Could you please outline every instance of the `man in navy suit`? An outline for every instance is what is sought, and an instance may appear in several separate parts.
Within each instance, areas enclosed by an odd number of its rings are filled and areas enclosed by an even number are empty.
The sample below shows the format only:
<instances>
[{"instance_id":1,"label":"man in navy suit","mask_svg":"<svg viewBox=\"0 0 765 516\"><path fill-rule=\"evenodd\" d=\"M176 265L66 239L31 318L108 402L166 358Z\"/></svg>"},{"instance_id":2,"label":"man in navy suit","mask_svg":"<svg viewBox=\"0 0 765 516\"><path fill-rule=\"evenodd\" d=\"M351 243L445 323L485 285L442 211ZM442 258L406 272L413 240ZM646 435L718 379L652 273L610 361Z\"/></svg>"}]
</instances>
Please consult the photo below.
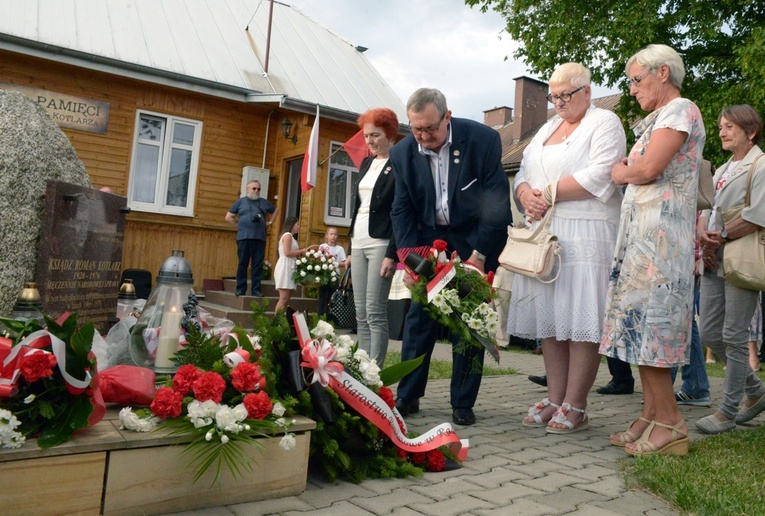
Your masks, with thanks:
<instances>
[{"instance_id":1,"label":"man in navy suit","mask_svg":"<svg viewBox=\"0 0 765 516\"><path fill-rule=\"evenodd\" d=\"M499 135L495 130L471 120L452 118L443 93L436 89L422 88L413 93L407 104L407 112L412 132L391 149L390 158L395 179L395 194L391 214L395 239L399 249L432 244L437 238L448 242L448 252L457 251L463 261L469 261L483 271L495 270L498 264L497 259L506 241L507 227L511 220L508 179L501 165L502 148ZM419 411L419 398L424 396L430 360L440 326L427 315L420 304L413 303L407 315L403 333L402 362L425 354L425 360L419 368L402 379L398 385L396 406L403 415ZM475 423L473 409L480 386L484 351L469 345L467 352L453 353L453 371L451 383L451 402L454 422L463 426Z\"/></svg>"}]
</instances>

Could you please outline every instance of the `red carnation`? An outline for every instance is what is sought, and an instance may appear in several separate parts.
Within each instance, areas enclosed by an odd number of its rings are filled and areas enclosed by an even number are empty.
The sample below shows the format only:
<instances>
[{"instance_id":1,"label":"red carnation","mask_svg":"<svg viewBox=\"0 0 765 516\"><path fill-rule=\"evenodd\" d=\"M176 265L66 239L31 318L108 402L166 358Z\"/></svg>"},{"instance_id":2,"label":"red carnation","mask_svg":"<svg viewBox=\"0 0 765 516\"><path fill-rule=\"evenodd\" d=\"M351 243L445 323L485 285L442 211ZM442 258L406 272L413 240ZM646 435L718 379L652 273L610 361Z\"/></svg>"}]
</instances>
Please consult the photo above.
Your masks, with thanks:
<instances>
[{"instance_id":1,"label":"red carnation","mask_svg":"<svg viewBox=\"0 0 765 516\"><path fill-rule=\"evenodd\" d=\"M175 391L169 387L162 387L157 390L153 401L150 406L151 411L161 419L174 418L180 417L182 408L183 395Z\"/></svg>"},{"instance_id":2,"label":"red carnation","mask_svg":"<svg viewBox=\"0 0 765 516\"><path fill-rule=\"evenodd\" d=\"M447 249L447 242L441 239L438 239L433 242L433 246L437 251L441 252L445 252Z\"/></svg>"},{"instance_id":3,"label":"red carnation","mask_svg":"<svg viewBox=\"0 0 765 516\"><path fill-rule=\"evenodd\" d=\"M37 352L25 355L21 361L20 368L21 373L27 382L32 383L37 381L42 378L47 378L53 375L53 367L57 366L57 361L55 355L49 353Z\"/></svg>"},{"instance_id":4,"label":"red carnation","mask_svg":"<svg viewBox=\"0 0 765 516\"><path fill-rule=\"evenodd\" d=\"M262 376L256 364L248 362L240 362L231 372L232 386L240 392L247 392L261 389L265 386L265 382L262 382Z\"/></svg>"},{"instance_id":5,"label":"red carnation","mask_svg":"<svg viewBox=\"0 0 765 516\"><path fill-rule=\"evenodd\" d=\"M411 459L414 464L419 466L424 465L427 459L427 456L425 452L413 452L411 454L410 453Z\"/></svg>"},{"instance_id":6,"label":"red carnation","mask_svg":"<svg viewBox=\"0 0 765 516\"><path fill-rule=\"evenodd\" d=\"M438 262L437 262L435 266L435 270L436 274L440 273L447 265L446 263Z\"/></svg>"},{"instance_id":7,"label":"red carnation","mask_svg":"<svg viewBox=\"0 0 765 516\"><path fill-rule=\"evenodd\" d=\"M396 449L397 457L404 460L407 460L409 456L408 452L402 449L397 447Z\"/></svg>"},{"instance_id":8,"label":"red carnation","mask_svg":"<svg viewBox=\"0 0 765 516\"><path fill-rule=\"evenodd\" d=\"M248 416L249 418L261 420L266 418L271 413L273 406L266 392L261 391L257 393L250 393L245 396L243 400L243 403L248 412Z\"/></svg>"},{"instance_id":9,"label":"red carnation","mask_svg":"<svg viewBox=\"0 0 765 516\"><path fill-rule=\"evenodd\" d=\"M385 387L380 387L378 394L381 399L392 409L395 407L395 400L392 392L389 388Z\"/></svg>"},{"instance_id":10,"label":"red carnation","mask_svg":"<svg viewBox=\"0 0 765 516\"><path fill-rule=\"evenodd\" d=\"M495 274L493 271L489 271L486 277L486 280L488 284L493 286L493 285Z\"/></svg>"},{"instance_id":11,"label":"red carnation","mask_svg":"<svg viewBox=\"0 0 765 516\"><path fill-rule=\"evenodd\" d=\"M427 453L427 461L426 470L432 472L439 472L444 470L446 465L445 458L443 454L440 450L432 450Z\"/></svg>"},{"instance_id":12,"label":"red carnation","mask_svg":"<svg viewBox=\"0 0 765 516\"><path fill-rule=\"evenodd\" d=\"M226 383L220 374L213 372L204 372L193 384L193 388L194 396L198 401L203 402L208 400L212 400L216 403L220 403L224 392L226 388Z\"/></svg>"},{"instance_id":13,"label":"red carnation","mask_svg":"<svg viewBox=\"0 0 765 516\"><path fill-rule=\"evenodd\" d=\"M203 371L197 369L194 365L188 364L180 367L173 377L172 383L175 391L185 396L191 391L193 383L202 375Z\"/></svg>"}]
</instances>

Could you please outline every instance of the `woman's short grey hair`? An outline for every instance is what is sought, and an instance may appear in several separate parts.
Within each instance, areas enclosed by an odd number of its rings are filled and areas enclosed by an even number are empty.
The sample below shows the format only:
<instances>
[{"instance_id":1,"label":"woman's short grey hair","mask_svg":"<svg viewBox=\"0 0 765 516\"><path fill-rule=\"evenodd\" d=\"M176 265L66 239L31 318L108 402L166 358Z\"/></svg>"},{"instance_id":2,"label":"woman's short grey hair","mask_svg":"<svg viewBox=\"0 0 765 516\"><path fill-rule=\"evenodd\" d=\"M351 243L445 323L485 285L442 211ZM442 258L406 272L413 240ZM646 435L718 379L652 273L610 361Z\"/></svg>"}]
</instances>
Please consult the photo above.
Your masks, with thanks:
<instances>
[{"instance_id":1,"label":"woman's short grey hair","mask_svg":"<svg viewBox=\"0 0 765 516\"><path fill-rule=\"evenodd\" d=\"M723 108L718 118L718 125L721 121L721 118L724 117L729 121L741 128L745 133L748 138L752 134L755 134L751 139L753 144L758 145L762 142L763 122L758 112L751 105L734 105Z\"/></svg>"},{"instance_id":2,"label":"woman's short grey hair","mask_svg":"<svg viewBox=\"0 0 765 516\"><path fill-rule=\"evenodd\" d=\"M581 64L573 62L560 65L556 68L548 80L549 84L569 84L574 88L578 88L590 85L591 79L591 74L589 70Z\"/></svg>"},{"instance_id":3,"label":"woman's short grey hair","mask_svg":"<svg viewBox=\"0 0 765 516\"><path fill-rule=\"evenodd\" d=\"M448 110L445 95L440 91L433 88L420 88L413 93L409 98L407 104L407 112L411 111L415 113L420 113L425 110L428 104L434 104L437 110L439 117L443 118Z\"/></svg>"},{"instance_id":4,"label":"woman's short grey hair","mask_svg":"<svg viewBox=\"0 0 765 516\"><path fill-rule=\"evenodd\" d=\"M625 66L625 73L629 76L630 67L636 62L640 65L648 69L653 73L658 68L663 65L668 65L670 72L670 82L679 90L681 89L685 73L683 61L679 54L669 46L661 44L651 44L630 57Z\"/></svg>"}]
</instances>

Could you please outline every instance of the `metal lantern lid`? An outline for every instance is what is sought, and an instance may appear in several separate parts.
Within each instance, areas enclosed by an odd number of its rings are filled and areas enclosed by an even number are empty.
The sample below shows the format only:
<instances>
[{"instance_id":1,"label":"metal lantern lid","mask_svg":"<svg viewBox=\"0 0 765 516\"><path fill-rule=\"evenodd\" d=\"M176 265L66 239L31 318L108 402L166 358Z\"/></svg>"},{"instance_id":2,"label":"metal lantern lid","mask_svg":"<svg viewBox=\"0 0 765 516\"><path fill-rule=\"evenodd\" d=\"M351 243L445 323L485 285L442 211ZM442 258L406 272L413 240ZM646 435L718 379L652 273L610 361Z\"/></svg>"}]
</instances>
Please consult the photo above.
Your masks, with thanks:
<instances>
[{"instance_id":1,"label":"metal lantern lid","mask_svg":"<svg viewBox=\"0 0 765 516\"><path fill-rule=\"evenodd\" d=\"M171 257L165 260L158 273L157 278L157 283L165 282L172 283L193 284L193 276L191 267L189 263L184 257L184 251L180 250L173 250Z\"/></svg>"},{"instance_id":2,"label":"metal lantern lid","mask_svg":"<svg viewBox=\"0 0 765 516\"><path fill-rule=\"evenodd\" d=\"M133 280L128 278L124 280L124 281L120 287L119 292L118 299L127 299L129 300L136 299L136 294L135 287L133 283Z\"/></svg>"},{"instance_id":3,"label":"metal lantern lid","mask_svg":"<svg viewBox=\"0 0 765 516\"><path fill-rule=\"evenodd\" d=\"M25 282L23 287L18 296L15 304L18 306L30 307L28 306L40 307L42 306L41 297L35 282Z\"/></svg>"}]
</instances>

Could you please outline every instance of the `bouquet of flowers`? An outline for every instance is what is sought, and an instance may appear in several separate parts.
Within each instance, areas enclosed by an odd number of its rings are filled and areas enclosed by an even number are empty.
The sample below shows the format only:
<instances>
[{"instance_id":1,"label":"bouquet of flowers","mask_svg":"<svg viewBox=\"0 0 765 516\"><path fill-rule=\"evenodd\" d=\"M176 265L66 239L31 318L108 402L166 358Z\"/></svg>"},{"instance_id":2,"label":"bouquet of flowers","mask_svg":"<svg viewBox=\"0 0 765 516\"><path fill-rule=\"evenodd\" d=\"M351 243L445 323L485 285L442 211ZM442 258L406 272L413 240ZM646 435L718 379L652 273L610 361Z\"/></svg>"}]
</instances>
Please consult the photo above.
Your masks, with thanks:
<instances>
[{"instance_id":1,"label":"bouquet of flowers","mask_svg":"<svg viewBox=\"0 0 765 516\"><path fill-rule=\"evenodd\" d=\"M492 288L493 271L485 275L469 263L463 263L455 252L449 260L446 253L447 243L442 240L436 240L430 248L398 249L399 256L407 271L416 283L410 287L413 301L422 304L426 312L433 319L446 327L466 345L474 345L486 350L499 363L496 339L498 316L490 302L494 295Z\"/></svg>"},{"instance_id":2,"label":"bouquet of flowers","mask_svg":"<svg viewBox=\"0 0 765 516\"><path fill-rule=\"evenodd\" d=\"M319 248L317 249L309 249L303 257L297 258L292 275L292 279L298 284L302 285L319 286L333 285L337 283L339 279L337 259L324 249Z\"/></svg>"},{"instance_id":3,"label":"bouquet of flowers","mask_svg":"<svg viewBox=\"0 0 765 516\"><path fill-rule=\"evenodd\" d=\"M338 335L332 326L319 320L310 332L310 341L303 340L301 351L294 350L294 340L274 339L274 346L264 348L262 360L266 377L284 390L295 390L278 379L287 377L284 357L297 352L301 359L302 373L299 380L310 387L294 393L294 408L296 412L314 419L317 424L311 439L310 457L332 480L341 477L352 482L359 482L368 477L378 478L420 476L424 470L437 471L445 467L448 458L455 458L461 443L449 425L440 425L423 436L408 438L404 420L395 409L394 393L387 387L421 364L422 358L389 367L383 370L347 335ZM277 314L275 321L286 326L283 314ZM307 327L302 331L298 329L298 339L309 333Z\"/></svg>"},{"instance_id":4,"label":"bouquet of flowers","mask_svg":"<svg viewBox=\"0 0 765 516\"><path fill-rule=\"evenodd\" d=\"M0 440L3 448L21 447L27 438L38 436L37 444L42 448L49 448L69 440L74 432L99 422L104 416L105 408L98 385L96 362L91 350L95 330L92 322L78 329L76 316L67 314L55 321L45 315L46 331L35 320L23 321L0 319L1 323L17 335L14 341L0 336L0 406Z\"/></svg>"},{"instance_id":5,"label":"bouquet of flowers","mask_svg":"<svg viewBox=\"0 0 765 516\"><path fill-rule=\"evenodd\" d=\"M159 388L149 408L136 410L125 408L120 413L120 420L124 428L140 432L152 431L160 424L171 429L171 435L190 434L196 437L182 453L188 454L195 469L195 481L199 479L209 467L215 466L216 472L213 482L217 480L224 463L235 477L241 477L242 470L252 473L252 467L239 447L243 445L259 447L256 436L269 436L278 432L285 432L279 446L290 451L295 445L295 436L287 431L291 423L284 418L287 409L278 401L274 402L265 390L267 383L256 360L260 352L259 338L249 336L238 325L223 341L220 337L199 333L192 328L187 335L187 345L176 354L176 360L181 366L172 378L167 379L164 386Z\"/></svg>"}]
</instances>

